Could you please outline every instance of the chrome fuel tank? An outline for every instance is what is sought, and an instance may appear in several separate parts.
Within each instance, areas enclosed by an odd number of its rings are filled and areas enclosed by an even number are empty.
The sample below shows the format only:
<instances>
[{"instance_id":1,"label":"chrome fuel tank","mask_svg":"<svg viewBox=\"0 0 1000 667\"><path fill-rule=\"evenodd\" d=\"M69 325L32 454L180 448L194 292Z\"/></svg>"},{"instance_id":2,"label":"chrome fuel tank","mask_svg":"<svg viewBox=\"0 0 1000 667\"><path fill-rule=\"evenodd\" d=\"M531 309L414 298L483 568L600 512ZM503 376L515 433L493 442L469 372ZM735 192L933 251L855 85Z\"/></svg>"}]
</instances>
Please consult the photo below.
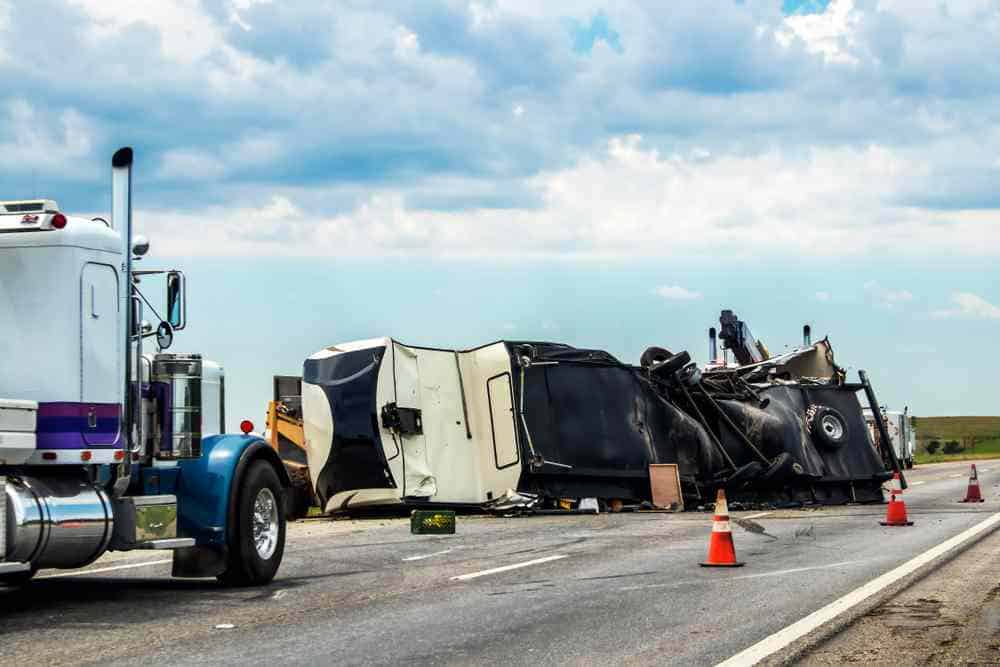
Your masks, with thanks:
<instances>
[{"instance_id":1,"label":"chrome fuel tank","mask_svg":"<svg viewBox=\"0 0 1000 667\"><path fill-rule=\"evenodd\" d=\"M70 568L86 566L105 552L111 539L114 523L111 501L103 490L79 479L66 476L40 477L18 476L7 477L4 484L5 514L5 560L30 563L39 568Z\"/></svg>"}]
</instances>

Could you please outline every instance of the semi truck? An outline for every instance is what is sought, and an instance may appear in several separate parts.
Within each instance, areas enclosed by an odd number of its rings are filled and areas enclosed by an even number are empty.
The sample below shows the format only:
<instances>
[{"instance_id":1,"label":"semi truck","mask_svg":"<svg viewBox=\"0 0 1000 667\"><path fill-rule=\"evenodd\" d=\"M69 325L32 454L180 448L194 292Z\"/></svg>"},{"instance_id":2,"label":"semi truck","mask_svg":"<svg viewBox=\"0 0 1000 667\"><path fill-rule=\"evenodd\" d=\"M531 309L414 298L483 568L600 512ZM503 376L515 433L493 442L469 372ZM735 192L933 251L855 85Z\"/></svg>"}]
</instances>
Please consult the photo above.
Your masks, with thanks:
<instances>
[{"instance_id":1,"label":"semi truck","mask_svg":"<svg viewBox=\"0 0 1000 667\"><path fill-rule=\"evenodd\" d=\"M916 447L916 437L911 418L908 411L908 407L902 411L894 410L888 410L882 406L881 411L886 427L891 446L897 457L904 467L908 469L913 469ZM876 427L873 414L869 408L865 408L864 413L869 432L873 442L877 443L880 439Z\"/></svg>"},{"instance_id":2,"label":"semi truck","mask_svg":"<svg viewBox=\"0 0 1000 667\"><path fill-rule=\"evenodd\" d=\"M239 433L226 433L223 366L197 354L168 352L176 333L187 327L186 279L182 271L138 268L150 244L132 231L132 148L115 151L112 161L112 209L110 219L66 215L53 199L0 201L0 584L23 585L41 568L82 568L110 550L171 550L174 577L215 577L229 585L260 585L272 580L281 563L285 538L285 495L290 482L277 453L244 422Z\"/></svg>"}]
</instances>

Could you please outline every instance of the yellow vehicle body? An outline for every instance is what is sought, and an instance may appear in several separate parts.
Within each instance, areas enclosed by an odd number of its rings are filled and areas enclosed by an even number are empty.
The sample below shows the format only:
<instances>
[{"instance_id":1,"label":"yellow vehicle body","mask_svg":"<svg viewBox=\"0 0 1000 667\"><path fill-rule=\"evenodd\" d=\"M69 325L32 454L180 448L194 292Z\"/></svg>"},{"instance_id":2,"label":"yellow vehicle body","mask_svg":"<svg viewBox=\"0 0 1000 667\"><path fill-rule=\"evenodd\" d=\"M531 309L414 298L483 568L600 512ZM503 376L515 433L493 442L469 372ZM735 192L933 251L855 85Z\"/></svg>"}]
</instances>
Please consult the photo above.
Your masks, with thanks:
<instances>
[{"instance_id":1,"label":"yellow vehicle body","mask_svg":"<svg viewBox=\"0 0 1000 667\"><path fill-rule=\"evenodd\" d=\"M292 484L288 497L286 512L288 518L302 518L308 514L311 507L316 504L306 455L301 406L300 378L291 376L274 376L274 399L268 403L265 437L269 444L278 454L284 464Z\"/></svg>"}]
</instances>

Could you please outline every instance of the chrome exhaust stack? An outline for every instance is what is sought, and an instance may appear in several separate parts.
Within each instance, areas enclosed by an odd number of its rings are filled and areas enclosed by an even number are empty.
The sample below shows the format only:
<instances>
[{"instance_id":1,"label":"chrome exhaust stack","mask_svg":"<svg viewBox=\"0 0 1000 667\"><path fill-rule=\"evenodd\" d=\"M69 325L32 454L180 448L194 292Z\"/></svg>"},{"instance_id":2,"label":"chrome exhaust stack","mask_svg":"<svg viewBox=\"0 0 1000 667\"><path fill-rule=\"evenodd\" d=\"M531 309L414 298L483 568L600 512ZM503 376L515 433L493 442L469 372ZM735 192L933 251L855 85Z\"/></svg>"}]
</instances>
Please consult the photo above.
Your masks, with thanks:
<instances>
[{"instance_id":1,"label":"chrome exhaust stack","mask_svg":"<svg viewBox=\"0 0 1000 667\"><path fill-rule=\"evenodd\" d=\"M132 291L132 175L133 153L131 147L124 147L115 152L112 159L112 226L120 234L122 259L120 274L119 312L125 315L120 337L120 349L124 351L124 370L121 419L120 426L120 442L126 453L125 462L119 466L114 485L114 493L117 498L126 491L130 482L129 455L134 449L135 440L132 427L136 422L135 415L142 401L135 395L137 388L133 380L133 354L131 341L136 322Z\"/></svg>"}]
</instances>

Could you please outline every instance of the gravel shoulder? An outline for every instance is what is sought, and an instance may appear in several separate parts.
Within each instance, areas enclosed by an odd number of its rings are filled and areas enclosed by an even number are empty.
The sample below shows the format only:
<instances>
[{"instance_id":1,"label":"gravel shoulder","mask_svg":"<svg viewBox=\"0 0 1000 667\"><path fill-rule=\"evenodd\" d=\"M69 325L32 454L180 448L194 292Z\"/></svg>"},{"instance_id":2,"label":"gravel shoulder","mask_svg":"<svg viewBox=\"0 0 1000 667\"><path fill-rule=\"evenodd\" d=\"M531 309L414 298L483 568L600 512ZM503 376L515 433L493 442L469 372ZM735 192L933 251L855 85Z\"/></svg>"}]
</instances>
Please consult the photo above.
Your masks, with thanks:
<instances>
[{"instance_id":1,"label":"gravel shoulder","mask_svg":"<svg viewBox=\"0 0 1000 667\"><path fill-rule=\"evenodd\" d=\"M931 574L869 612L842 632L803 656L800 665L829 665L861 662L878 665L945 664L975 665L979 664L1000 665L1000 530L987 537Z\"/></svg>"}]
</instances>

